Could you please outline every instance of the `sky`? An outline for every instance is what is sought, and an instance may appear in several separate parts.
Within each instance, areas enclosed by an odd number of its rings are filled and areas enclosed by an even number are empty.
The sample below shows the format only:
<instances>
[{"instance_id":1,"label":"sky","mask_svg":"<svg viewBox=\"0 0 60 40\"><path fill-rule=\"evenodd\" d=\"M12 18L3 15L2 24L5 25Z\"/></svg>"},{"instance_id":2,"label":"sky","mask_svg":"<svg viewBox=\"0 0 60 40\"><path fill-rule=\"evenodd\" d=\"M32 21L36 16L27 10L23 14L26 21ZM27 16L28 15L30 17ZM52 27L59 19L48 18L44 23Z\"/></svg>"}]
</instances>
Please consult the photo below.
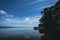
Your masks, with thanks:
<instances>
[{"instance_id":1,"label":"sky","mask_svg":"<svg viewBox=\"0 0 60 40\"><path fill-rule=\"evenodd\" d=\"M46 7L49 7L55 4L58 0L0 0L0 26L7 26L20 27L31 27L38 26L39 22L39 20L41 17L42 16L40 12Z\"/></svg>"}]
</instances>

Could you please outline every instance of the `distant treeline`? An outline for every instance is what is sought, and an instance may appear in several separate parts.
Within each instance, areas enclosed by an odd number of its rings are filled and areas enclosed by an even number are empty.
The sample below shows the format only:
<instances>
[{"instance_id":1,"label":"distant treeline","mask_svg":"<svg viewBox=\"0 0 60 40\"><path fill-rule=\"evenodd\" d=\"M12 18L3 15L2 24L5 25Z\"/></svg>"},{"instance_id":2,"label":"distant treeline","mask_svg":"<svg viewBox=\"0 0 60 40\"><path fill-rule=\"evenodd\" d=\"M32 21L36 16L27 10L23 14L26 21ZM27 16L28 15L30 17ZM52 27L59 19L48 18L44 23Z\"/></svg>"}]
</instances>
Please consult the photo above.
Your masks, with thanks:
<instances>
[{"instance_id":1,"label":"distant treeline","mask_svg":"<svg viewBox=\"0 0 60 40\"><path fill-rule=\"evenodd\" d=\"M13 27L4 26L0 26L0 28L11 28Z\"/></svg>"}]
</instances>

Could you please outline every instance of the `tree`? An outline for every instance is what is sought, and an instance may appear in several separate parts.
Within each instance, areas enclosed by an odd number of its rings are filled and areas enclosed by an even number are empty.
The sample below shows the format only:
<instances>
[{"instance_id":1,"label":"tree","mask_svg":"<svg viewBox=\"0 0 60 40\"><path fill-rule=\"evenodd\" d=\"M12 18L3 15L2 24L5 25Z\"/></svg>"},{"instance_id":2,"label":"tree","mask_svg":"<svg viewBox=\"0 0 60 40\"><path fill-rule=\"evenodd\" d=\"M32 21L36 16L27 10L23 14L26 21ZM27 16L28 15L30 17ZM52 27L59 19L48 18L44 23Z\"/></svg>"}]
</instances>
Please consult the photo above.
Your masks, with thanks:
<instances>
[{"instance_id":1,"label":"tree","mask_svg":"<svg viewBox=\"0 0 60 40\"><path fill-rule=\"evenodd\" d=\"M39 27L39 31L42 33L44 33L51 36L56 37L54 38L59 39L58 36L60 37L60 0L56 3L56 4L50 7L48 7L44 8L42 12L41 11L42 16L40 20L39 19L40 22ZM52 39L51 38L51 40L52 40Z\"/></svg>"}]
</instances>

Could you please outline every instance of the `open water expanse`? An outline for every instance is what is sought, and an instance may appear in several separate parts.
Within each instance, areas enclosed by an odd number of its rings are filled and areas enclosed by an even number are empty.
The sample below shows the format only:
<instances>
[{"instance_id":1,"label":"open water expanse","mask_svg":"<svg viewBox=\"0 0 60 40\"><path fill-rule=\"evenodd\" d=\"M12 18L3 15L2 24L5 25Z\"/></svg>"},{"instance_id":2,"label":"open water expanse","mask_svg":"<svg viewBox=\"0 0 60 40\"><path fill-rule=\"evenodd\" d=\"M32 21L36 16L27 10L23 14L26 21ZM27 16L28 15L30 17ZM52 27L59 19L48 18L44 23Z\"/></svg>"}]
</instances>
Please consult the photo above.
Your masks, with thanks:
<instances>
[{"instance_id":1,"label":"open water expanse","mask_svg":"<svg viewBox=\"0 0 60 40\"><path fill-rule=\"evenodd\" d=\"M0 28L0 40L40 40L40 34L38 30L34 30L33 28Z\"/></svg>"}]
</instances>

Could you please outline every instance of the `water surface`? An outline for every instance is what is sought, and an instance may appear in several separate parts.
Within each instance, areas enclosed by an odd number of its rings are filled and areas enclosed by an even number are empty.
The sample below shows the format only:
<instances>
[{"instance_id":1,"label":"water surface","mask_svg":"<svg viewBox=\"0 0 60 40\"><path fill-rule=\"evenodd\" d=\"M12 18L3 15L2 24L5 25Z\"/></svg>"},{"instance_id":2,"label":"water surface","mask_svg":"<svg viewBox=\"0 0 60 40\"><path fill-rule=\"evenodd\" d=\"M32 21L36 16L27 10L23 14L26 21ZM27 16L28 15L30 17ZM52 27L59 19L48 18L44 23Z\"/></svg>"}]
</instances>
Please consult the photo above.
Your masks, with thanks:
<instances>
[{"instance_id":1,"label":"water surface","mask_svg":"<svg viewBox=\"0 0 60 40\"><path fill-rule=\"evenodd\" d=\"M34 30L33 28L0 28L0 39L3 40L39 40L40 38L40 34L38 30Z\"/></svg>"}]
</instances>

